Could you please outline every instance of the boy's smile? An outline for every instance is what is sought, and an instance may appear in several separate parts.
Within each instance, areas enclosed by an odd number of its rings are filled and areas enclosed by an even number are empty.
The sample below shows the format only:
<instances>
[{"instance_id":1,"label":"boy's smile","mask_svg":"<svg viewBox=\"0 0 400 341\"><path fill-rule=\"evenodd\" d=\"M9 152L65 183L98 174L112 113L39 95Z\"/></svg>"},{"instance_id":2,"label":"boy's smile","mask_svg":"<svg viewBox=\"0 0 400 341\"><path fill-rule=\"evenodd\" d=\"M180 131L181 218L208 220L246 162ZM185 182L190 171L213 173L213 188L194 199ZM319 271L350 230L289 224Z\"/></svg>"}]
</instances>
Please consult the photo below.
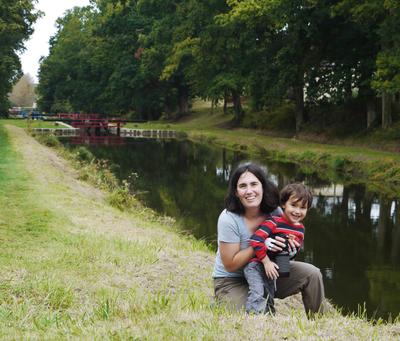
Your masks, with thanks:
<instances>
[{"instance_id":1,"label":"boy's smile","mask_svg":"<svg viewBox=\"0 0 400 341\"><path fill-rule=\"evenodd\" d=\"M284 218L290 223L294 225L296 225L300 224L305 217L307 213L307 203L303 203L302 201L297 198L293 196L292 195L289 199L282 207L284 211L283 214Z\"/></svg>"}]
</instances>

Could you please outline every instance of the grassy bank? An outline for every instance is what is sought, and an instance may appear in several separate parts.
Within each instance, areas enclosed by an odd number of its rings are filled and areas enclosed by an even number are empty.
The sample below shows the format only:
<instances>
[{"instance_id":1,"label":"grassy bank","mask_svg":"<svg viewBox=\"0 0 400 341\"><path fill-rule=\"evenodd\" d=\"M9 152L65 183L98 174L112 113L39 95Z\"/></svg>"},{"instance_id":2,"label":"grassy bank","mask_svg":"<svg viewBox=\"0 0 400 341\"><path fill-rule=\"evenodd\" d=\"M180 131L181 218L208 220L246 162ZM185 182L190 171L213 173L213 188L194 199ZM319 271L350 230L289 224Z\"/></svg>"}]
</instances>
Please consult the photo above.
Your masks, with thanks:
<instances>
[{"instance_id":1,"label":"grassy bank","mask_svg":"<svg viewBox=\"0 0 400 341\"><path fill-rule=\"evenodd\" d=\"M41 120L37 120L19 119L2 119L1 121L7 124L9 124L26 129L43 128L59 128L61 127L55 123L57 122L49 122Z\"/></svg>"},{"instance_id":2,"label":"grassy bank","mask_svg":"<svg viewBox=\"0 0 400 341\"><path fill-rule=\"evenodd\" d=\"M353 183L365 183L369 189L382 191L391 196L398 196L400 192L400 153L378 150L370 147L376 145L364 139L357 141L346 141L349 143L354 142L357 146L349 146L342 144L321 144L298 139L273 136L269 133L257 130L228 127L233 116L224 114L218 109L212 114L208 108L202 104L194 106L192 114L176 122L151 122L139 124L130 123L127 127L134 127L144 129L173 129L186 132L190 139L245 152L250 154L285 162L296 162L305 173L317 173L322 179Z\"/></svg>"},{"instance_id":3,"label":"grassy bank","mask_svg":"<svg viewBox=\"0 0 400 341\"><path fill-rule=\"evenodd\" d=\"M0 237L2 244L0 255L0 339L60 339L73 338L118 340L125 339L174 339L178 340L201 339L211 340L220 339L347 339L395 339L400 337L400 323L385 324L380 321L374 325L359 317L344 317L336 312L313 321L306 320L299 297L277 302L278 314L274 317L260 316L256 317L227 311L222 307L217 308L211 304L212 290L211 275L213 255L201 242L178 234L170 220L155 215L137 204L132 211L121 211L109 205L109 194L80 180L87 172L71 168L69 163L25 134L23 130L13 127L4 128L0 123Z\"/></svg>"}]
</instances>

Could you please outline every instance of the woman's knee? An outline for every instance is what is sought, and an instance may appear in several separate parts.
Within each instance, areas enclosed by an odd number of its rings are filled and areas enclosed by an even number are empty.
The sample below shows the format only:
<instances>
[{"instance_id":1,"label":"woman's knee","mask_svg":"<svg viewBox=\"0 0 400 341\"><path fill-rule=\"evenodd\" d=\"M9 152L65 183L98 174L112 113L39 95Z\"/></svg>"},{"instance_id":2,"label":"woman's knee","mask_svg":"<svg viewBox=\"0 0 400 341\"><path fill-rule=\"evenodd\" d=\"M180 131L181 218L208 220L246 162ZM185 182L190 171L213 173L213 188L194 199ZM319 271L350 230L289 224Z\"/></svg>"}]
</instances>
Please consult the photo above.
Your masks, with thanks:
<instances>
[{"instance_id":1,"label":"woman's knee","mask_svg":"<svg viewBox=\"0 0 400 341\"><path fill-rule=\"evenodd\" d=\"M220 278L215 280L214 281L214 285L215 297L218 302L224 303L235 308L236 310L240 310L244 308L246 303L248 292L248 286L244 279L226 278Z\"/></svg>"},{"instance_id":2,"label":"woman's knee","mask_svg":"<svg viewBox=\"0 0 400 341\"><path fill-rule=\"evenodd\" d=\"M310 267L309 273L311 277L320 278L322 278L322 276L321 272L319 268L311 264L310 265L309 263Z\"/></svg>"},{"instance_id":3,"label":"woman's knee","mask_svg":"<svg viewBox=\"0 0 400 341\"><path fill-rule=\"evenodd\" d=\"M318 282L322 283L322 276L321 272L319 268L311 264L302 262L293 262L291 272L293 271L294 276L304 283L309 282Z\"/></svg>"}]
</instances>

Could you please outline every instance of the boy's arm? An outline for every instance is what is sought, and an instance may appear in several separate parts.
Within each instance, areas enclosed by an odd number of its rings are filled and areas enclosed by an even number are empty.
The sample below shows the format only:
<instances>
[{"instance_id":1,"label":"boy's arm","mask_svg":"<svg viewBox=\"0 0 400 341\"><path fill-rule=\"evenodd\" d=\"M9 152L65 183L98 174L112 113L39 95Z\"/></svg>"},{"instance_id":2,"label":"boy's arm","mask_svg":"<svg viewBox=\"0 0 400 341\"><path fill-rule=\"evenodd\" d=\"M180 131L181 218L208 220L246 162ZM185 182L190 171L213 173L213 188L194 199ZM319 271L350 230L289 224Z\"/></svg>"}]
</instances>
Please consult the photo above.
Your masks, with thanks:
<instances>
[{"instance_id":1,"label":"boy's arm","mask_svg":"<svg viewBox=\"0 0 400 341\"><path fill-rule=\"evenodd\" d=\"M263 264L264 268L267 278L272 279L277 279L279 276L278 270L276 269L280 268L273 262L269 259L268 255L266 255L261 262Z\"/></svg>"},{"instance_id":2,"label":"boy's arm","mask_svg":"<svg viewBox=\"0 0 400 341\"><path fill-rule=\"evenodd\" d=\"M265 240L270 236L272 231L274 227L272 222L268 221L264 221L259 227L256 231L250 238L249 242L250 244L253 248L255 252L256 257L261 261L267 256L267 248L265 244Z\"/></svg>"}]
</instances>

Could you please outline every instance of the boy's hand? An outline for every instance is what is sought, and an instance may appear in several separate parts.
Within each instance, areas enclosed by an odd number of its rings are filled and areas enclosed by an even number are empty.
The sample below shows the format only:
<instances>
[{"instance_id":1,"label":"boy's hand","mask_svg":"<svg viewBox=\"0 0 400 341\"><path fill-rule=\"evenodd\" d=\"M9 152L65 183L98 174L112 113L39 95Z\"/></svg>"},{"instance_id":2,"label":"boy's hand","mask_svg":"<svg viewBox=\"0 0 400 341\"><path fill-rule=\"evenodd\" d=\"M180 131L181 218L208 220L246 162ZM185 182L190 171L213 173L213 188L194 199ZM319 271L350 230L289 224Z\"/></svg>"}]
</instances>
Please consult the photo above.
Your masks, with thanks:
<instances>
[{"instance_id":1,"label":"boy's hand","mask_svg":"<svg viewBox=\"0 0 400 341\"><path fill-rule=\"evenodd\" d=\"M277 269L279 269L278 265L273 262L267 256L262 260L267 278L273 280L273 279L277 279L279 276Z\"/></svg>"},{"instance_id":2,"label":"boy's hand","mask_svg":"<svg viewBox=\"0 0 400 341\"><path fill-rule=\"evenodd\" d=\"M294 235L289 234L288 237L288 250L290 258L291 259L295 257L301 245L297 240L296 240Z\"/></svg>"}]
</instances>

